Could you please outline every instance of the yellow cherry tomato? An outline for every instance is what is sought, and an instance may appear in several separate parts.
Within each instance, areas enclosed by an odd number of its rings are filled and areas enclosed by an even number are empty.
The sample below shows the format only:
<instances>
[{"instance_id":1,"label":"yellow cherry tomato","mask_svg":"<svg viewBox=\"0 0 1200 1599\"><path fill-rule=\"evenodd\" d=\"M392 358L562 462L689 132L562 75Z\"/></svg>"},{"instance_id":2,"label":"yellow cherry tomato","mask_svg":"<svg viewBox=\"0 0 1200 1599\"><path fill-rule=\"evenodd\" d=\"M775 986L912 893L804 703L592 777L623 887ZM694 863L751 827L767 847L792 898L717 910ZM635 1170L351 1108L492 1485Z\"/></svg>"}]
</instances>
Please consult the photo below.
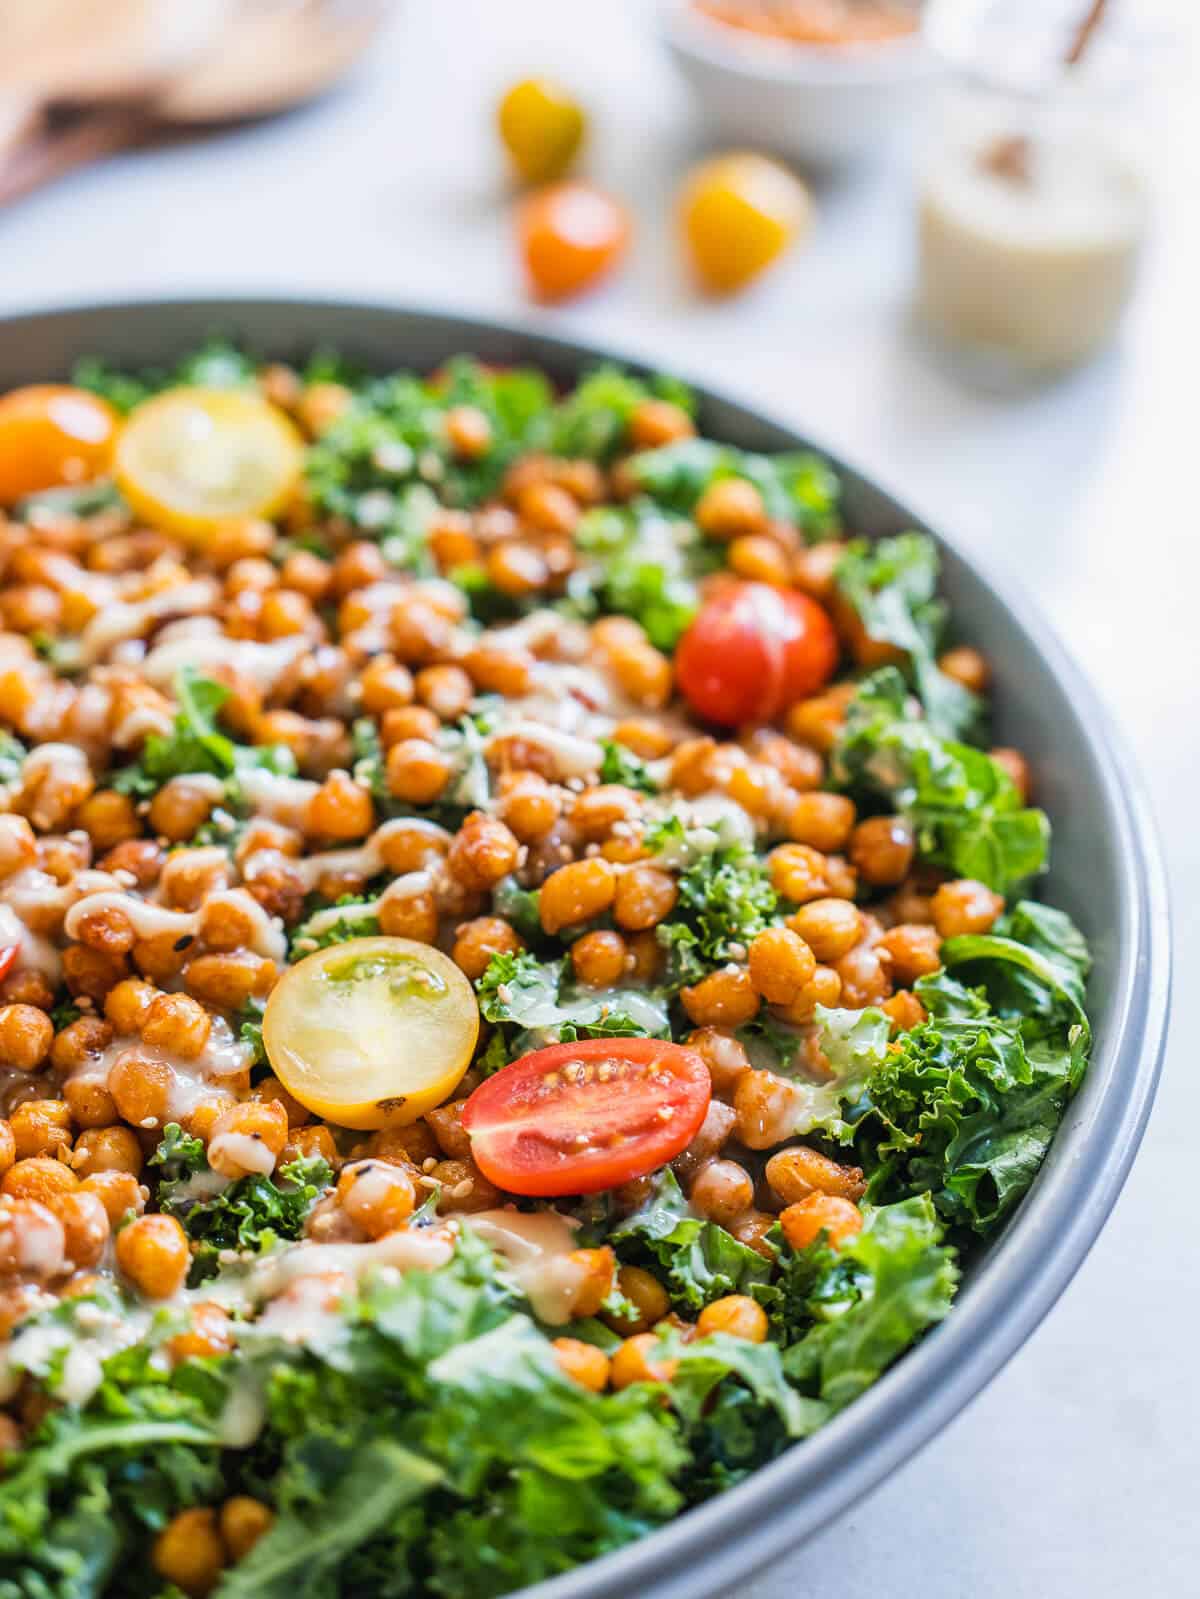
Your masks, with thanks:
<instances>
[{"instance_id":1,"label":"yellow cherry tomato","mask_svg":"<svg viewBox=\"0 0 1200 1599\"><path fill-rule=\"evenodd\" d=\"M0 397L0 504L11 505L30 494L95 478L107 471L119 422L117 412L103 399L87 391L64 385L41 384L15 389Z\"/></svg>"},{"instance_id":2,"label":"yellow cherry tomato","mask_svg":"<svg viewBox=\"0 0 1200 1599\"><path fill-rule=\"evenodd\" d=\"M300 434L286 416L254 392L229 389L176 388L144 402L133 411L117 439L114 465L118 485L135 514L154 527L201 543L228 519L247 516L270 517L284 507L303 470L304 445Z\"/></svg>"},{"instance_id":3,"label":"yellow cherry tomato","mask_svg":"<svg viewBox=\"0 0 1200 1599\"><path fill-rule=\"evenodd\" d=\"M263 1021L263 1041L274 1072L289 1093L312 1112L342 1126L362 1129L410 1123L449 1097L468 1067L478 1035L479 1015L473 987L458 966L435 947L403 938L381 936L352 940L317 951L288 970L270 995Z\"/></svg>"},{"instance_id":4,"label":"yellow cherry tomato","mask_svg":"<svg viewBox=\"0 0 1200 1599\"><path fill-rule=\"evenodd\" d=\"M498 105L497 118L500 135L519 177L528 183L543 183L559 178L567 172L582 145L586 130L585 114L578 103L558 85L546 79L526 79L512 86Z\"/></svg>"},{"instance_id":5,"label":"yellow cherry tomato","mask_svg":"<svg viewBox=\"0 0 1200 1599\"><path fill-rule=\"evenodd\" d=\"M807 189L792 173L774 161L751 153L734 153L710 160L691 172L681 197L681 219L685 243L696 274L703 286L712 293L728 293L738 290L758 276L778 258L808 224L812 205Z\"/></svg>"}]
</instances>

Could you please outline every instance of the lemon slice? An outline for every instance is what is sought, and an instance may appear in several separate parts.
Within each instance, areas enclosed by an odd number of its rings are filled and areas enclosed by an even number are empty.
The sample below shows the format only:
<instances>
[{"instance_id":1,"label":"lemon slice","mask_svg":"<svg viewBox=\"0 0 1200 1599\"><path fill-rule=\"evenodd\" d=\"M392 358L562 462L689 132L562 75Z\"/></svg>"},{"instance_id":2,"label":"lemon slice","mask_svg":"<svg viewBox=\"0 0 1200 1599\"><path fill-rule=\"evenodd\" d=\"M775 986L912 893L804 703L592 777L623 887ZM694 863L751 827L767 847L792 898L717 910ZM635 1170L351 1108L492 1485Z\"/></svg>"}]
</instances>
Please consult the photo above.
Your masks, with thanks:
<instances>
[{"instance_id":1,"label":"lemon slice","mask_svg":"<svg viewBox=\"0 0 1200 1599\"><path fill-rule=\"evenodd\" d=\"M402 938L376 937L353 940L315 952L290 969L272 991L263 1020L263 1041L273 1069L287 1091L311 1111L339 1125L362 1129L409 1123L450 1096L470 1062L478 1034L479 1013L473 988L459 967L433 946Z\"/></svg>"},{"instance_id":2,"label":"lemon slice","mask_svg":"<svg viewBox=\"0 0 1200 1599\"><path fill-rule=\"evenodd\" d=\"M200 543L228 519L247 516L269 517L282 509L303 470L304 446L300 434L286 416L255 393L236 390L176 388L144 402L133 411L118 438L114 466L118 486L134 512L152 526Z\"/></svg>"}]
</instances>

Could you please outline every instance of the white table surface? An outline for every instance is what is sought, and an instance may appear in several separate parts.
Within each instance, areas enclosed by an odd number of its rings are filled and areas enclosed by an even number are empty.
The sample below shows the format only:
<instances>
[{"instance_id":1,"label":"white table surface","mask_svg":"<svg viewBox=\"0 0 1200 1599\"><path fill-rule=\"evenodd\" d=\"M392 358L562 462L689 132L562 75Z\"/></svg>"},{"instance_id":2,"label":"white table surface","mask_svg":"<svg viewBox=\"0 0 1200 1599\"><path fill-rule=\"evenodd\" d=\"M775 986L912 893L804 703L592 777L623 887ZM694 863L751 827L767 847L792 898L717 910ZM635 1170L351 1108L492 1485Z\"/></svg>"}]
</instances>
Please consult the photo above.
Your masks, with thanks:
<instances>
[{"instance_id":1,"label":"white table surface","mask_svg":"<svg viewBox=\"0 0 1200 1599\"><path fill-rule=\"evenodd\" d=\"M1132 1178L1101 1240L1053 1314L992 1386L923 1453L808 1546L748 1585L748 1599L1031 1599L1198 1593L1195 1495L1200 1469L1194 1166L1200 1111L1200 1072L1186 1018L1200 979L1200 828L1197 824L1200 537L1195 490L1200 258L1200 82L1181 51L1179 79L1169 105L1158 235L1120 348L1087 371L1019 400L970 392L928 358L907 327L911 207L904 159L821 191L810 243L756 293L717 307L695 299L683 282L667 220L677 177L703 145L702 135L634 0L412 0L351 87L278 123L114 160L0 216L0 310L93 298L197 292L317 292L510 315L530 315L513 261L508 206L489 124L496 88L531 71L554 71L576 84L596 111L591 171L633 203L639 227L634 259L618 281L572 309L539 314L546 325L624 346L755 398L880 475L941 526L1032 587L1120 720L1149 784L1170 860L1177 937L1177 1025L1156 1112Z\"/></svg>"}]
</instances>

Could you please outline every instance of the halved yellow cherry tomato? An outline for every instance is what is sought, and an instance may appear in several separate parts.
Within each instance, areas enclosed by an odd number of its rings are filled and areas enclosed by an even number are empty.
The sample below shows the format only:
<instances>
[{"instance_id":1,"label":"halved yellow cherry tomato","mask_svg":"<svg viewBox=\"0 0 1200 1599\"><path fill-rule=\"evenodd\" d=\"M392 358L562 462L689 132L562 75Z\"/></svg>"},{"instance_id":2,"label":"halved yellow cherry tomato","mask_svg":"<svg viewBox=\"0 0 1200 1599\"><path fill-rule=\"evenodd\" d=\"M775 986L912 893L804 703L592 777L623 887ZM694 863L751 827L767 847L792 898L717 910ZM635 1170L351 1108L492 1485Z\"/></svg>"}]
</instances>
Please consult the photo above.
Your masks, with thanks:
<instances>
[{"instance_id":1,"label":"halved yellow cherry tomato","mask_svg":"<svg viewBox=\"0 0 1200 1599\"><path fill-rule=\"evenodd\" d=\"M225 521L242 516L270 517L283 507L303 471L303 439L289 419L259 395L241 390L174 388L141 404L131 414L116 443L115 472L119 488L135 513L152 526L201 543Z\"/></svg>"},{"instance_id":2,"label":"halved yellow cherry tomato","mask_svg":"<svg viewBox=\"0 0 1200 1599\"><path fill-rule=\"evenodd\" d=\"M80 389L64 385L39 384L16 389L0 397L0 504L10 505L30 494L95 478L108 470L119 421L116 411L100 397Z\"/></svg>"},{"instance_id":3,"label":"halved yellow cherry tomato","mask_svg":"<svg viewBox=\"0 0 1200 1599\"><path fill-rule=\"evenodd\" d=\"M734 153L707 161L693 171L684 187L681 199L681 220L684 238L693 268L702 285L712 293L729 293L743 287L773 263L807 225L812 207L807 189L791 172L772 160L750 153Z\"/></svg>"},{"instance_id":4,"label":"halved yellow cherry tomato","mask_svg":"<svg viewBox=\"0 0 1200 1599\"><path fill-rule=\"evenodd\" d=\"M562 177L570 167L583 142L587 122L582 108L562 87L547 79L526 79L512 86L501 100L497 113L499 132L519 177L528 183L543 183Z\"/></svg>"},{"instance_id":5,"label":"halved yellow cherry tomato","mask_svg":"<svg viewBox=\"0 0 1200 1599\"><path fill-rule=\"evenodd\" d=\"M430 945L395 937L382 936L352 940L313 953L288 970L272 992L263 1019L263 1040L273 1070L289 1093L314 1113L345 1127L366 1128L408 1124L449 1097L468 1067L478 1035L479 1015L474 990L465 975L446 955Z\"/></svg>"}]
</instances>

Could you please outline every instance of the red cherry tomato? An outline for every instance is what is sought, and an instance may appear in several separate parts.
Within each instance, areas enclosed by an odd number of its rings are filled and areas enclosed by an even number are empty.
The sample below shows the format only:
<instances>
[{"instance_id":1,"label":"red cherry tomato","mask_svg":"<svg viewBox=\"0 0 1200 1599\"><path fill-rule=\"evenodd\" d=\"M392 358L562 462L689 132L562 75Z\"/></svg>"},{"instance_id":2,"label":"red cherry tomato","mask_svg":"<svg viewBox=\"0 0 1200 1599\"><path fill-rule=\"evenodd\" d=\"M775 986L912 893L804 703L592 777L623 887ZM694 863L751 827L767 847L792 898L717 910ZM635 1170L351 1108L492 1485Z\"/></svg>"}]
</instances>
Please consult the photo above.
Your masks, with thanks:
<instances>
[{"instance_id":1,"label":"red cherry tomato","mask_svg":"<svg viewBox=\"0 0 1200 1599\"><path fill-rule=\"evenodd\" d=\"M707 602L680 641L675 658L677 682L690 707L705 720L728 727L769 720L796 701L814 694L832 678L838 659L838 639L829 616L818 603L802 593L753 582L728 585Z\"/></svg>"},{"instance_id":2,"label":"red cherry tomato","mask_svg":"<svg viewBox=\"0 0 1200 1599\"><path fill-rule=\"evenodd\" d=\"M704 1119L711 1096L711 1077L698 1053L667 1041L639 1038L613 1038L558 1045L527 1054L489 1078L473 1091L462 1110L462 1125L470 1136L473 1157L487 1179L509 1192L531 1196L555 1196L595 1192L614 1187L658 1169L681 1152L694 1137Z\"/></svg>"},{"instance_id":3,"label":"red cherry tomato","mask_svg":"<svg viewBox=\"0 0 1200 1599\"><path fill-rule=\"evenodd\" d=\"M0 948L0 981L7 977L15 964L19 951L18 945L11 945Z\"/></svg>"}]
</instances>

